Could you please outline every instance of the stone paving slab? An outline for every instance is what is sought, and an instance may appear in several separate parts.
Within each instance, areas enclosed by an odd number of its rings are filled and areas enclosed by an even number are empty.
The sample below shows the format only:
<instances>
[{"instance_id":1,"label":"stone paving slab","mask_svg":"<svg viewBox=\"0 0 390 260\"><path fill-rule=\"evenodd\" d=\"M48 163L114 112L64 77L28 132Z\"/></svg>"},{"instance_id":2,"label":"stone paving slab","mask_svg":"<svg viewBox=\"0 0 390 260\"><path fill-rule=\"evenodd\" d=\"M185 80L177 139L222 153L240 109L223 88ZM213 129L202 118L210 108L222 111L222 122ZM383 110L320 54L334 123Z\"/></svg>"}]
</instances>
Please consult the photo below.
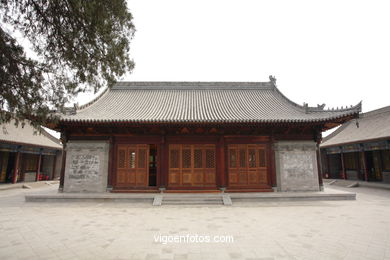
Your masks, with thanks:
<instances>
[{"instance_id":1,"label":"stone paving slab","mask_svg":"<svg viewBox=\"0 0 390 260\"><path fill-rule=\"evenodd\" d=\"M268 201L235 203L230 207L216 205L200 206L170 206L154 207L148 203L115 203L89 202L56 203L25 202L25 194L48 193L55 192L56 187L45 187L38 191L32 190L9 190L0 193L0 259L234 259L385 259L390 259L390 191L359 187L351 189L358 194L356 200L331 201ZM183 242L178 243L172 242L162 243L164 237L175 236L210 236L214 237L230 236L234 238L232 242L209 243ZM337 187L333 189L343 192L352 190Z\"/></svg>"}]
</instances>

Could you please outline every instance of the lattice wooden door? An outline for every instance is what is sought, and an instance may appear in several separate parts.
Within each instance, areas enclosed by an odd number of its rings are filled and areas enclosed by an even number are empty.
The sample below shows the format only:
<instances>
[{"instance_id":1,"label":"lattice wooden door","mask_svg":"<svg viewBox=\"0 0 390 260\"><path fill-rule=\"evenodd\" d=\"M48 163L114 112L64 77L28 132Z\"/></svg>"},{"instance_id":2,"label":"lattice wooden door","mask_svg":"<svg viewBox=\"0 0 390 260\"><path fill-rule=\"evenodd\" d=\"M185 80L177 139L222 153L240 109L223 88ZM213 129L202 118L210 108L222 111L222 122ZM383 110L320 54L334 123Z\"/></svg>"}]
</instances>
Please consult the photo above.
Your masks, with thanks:
<instances>
[{"instance_id":1,"label":"lattice wooden door","mask_svg":"<svg viewBox=\"0 0 390 260\"><path fill-rule=\"evenodd\" d=\"M233 187L235 186L246 187L257 186L263 184L267 184L268 180L267 173L266 146L258 144L236 144L234 145L228 145L228 162L229 182L229 186Z\"/></svg>"},{"instance_id":2,"label":"lattice wooden door","mask_svg":"<svg viewBox=\"0 0 390 260\"><path fill-rule=\"evenodd\" d=\"M129 145L118 145L117 154L116 186L121 187L148 187L148 171L149 145L143 144L135 144Z\"/></svg>"},{"instance_id":3,"label":"lattice wooden door","mask_svg":"<svg viewBox=\"0 0 390 260\"><path fill-rule=\"evenodd\" d=\"M171 144L169 147L169 186L174 187L211 187L216 186L216 170L215 145L209 144L205 145L179 144Z\"/></svg>"}]
</instances>

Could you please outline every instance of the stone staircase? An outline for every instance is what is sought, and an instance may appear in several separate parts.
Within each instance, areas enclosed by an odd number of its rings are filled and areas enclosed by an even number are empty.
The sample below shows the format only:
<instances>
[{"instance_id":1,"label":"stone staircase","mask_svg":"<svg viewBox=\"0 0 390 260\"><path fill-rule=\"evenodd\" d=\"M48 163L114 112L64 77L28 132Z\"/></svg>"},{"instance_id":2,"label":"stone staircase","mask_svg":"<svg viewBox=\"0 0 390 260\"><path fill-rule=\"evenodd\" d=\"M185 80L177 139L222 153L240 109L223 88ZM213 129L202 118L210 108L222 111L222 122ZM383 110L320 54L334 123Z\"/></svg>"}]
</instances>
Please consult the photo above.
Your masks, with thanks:
<instances>
[{"instance_id":1,"label":"stone staircase","mask_svg":"<svg viewBox=\"0 0 390 260\"><path fill-rule=\"evenodd\" d=\"M222 193L212 194L165 194L163 193L155 196L153 202L153 206L170 205L226 205L224 206L232 205L231 197L227 194Z\"/></svg>"}]
</instances>

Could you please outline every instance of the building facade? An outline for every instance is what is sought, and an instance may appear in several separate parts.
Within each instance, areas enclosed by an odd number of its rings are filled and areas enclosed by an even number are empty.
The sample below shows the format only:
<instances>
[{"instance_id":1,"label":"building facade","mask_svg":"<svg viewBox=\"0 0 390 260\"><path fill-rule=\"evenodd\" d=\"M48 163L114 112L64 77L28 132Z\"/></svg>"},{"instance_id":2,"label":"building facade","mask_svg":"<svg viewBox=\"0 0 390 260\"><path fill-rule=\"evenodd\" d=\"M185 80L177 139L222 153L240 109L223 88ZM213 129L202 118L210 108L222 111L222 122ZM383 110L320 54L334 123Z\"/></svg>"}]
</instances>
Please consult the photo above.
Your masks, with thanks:
<instances>
[{"instance_id":1,"label":"building facade","mask_svg":"<svg viewBox=\"0 0 390 260\"><path fill-rule=\"evenodd\" d=\"M0 125L0 183L5 183L28 182L43 180L52 180L58 178L60 174L62 157L62 146L59 140L52 136L43 129L40 132L32 127L28 122L23 126L20 124L16 127L14 120L9 123Z\"/></svg>"},{"instance_id":2,"label":"building facade","mask_svg":"<svg viewBox=\"0 0 390 260\"><path fill-rule=\"evenodd\" d=\"M390 106L376 110L361 114L359 119L348 122L344 124L338 129L330 135L326 137L321 145L322 165L324 178L344 179L381 182L390 183Z\"/></svg>"},{"instance_id":3,"label":"building facade","mask_svg":"<svg viewBox=\"0 0 390 260\"><path fill-rule=\"evenodd\" d=\"M360 110L360 104L350 108L335 110L324 110L324 106L311 107L298 105L286 98L276 87L274 79L269 82L120 82L86 105L66 110L59 122L50 126L62 133L62 140L66 147L63 165L61 188L64 192L137 192L155 192L164 188L167 192L216 191L223 189L230 191L317 191L321 189L321 176L318 171L318 145L321 139L321 131L331 128L356 117Z\"/></svg>"}]
</instances>

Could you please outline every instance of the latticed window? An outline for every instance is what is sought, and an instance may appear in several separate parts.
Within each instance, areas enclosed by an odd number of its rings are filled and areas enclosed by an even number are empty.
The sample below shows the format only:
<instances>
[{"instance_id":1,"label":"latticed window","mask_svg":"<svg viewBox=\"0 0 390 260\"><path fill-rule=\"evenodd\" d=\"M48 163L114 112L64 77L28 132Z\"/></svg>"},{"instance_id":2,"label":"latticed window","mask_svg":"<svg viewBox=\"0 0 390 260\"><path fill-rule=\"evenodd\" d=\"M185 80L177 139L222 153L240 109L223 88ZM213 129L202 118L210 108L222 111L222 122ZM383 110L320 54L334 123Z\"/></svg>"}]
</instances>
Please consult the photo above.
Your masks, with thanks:
<instances>
[{"instance_id":1,"label":"latticed window","mask_svg":"<svg viewBox=\"0 0 390 260\"><path fill-rule=\"evenodd\" d=\"M146 151L144 149L140 149L139 151L138 149L138 168L145 168L146 162Z\"/></svg>"},{"instance_id":2,"label":"latticed window","mask_svg":"<svg viewBox=\"0 0 390 260\"><path fill-rule=\"evenodd\" d=\"M189 149L183 149L182 152L182 168L191 168L191 150Z\"/></svg>"},{"instance_id":3,"label":"latticed window","mask_svg":"<svg viewBox=\"0 0 390 260\"><path fill-rule=\"evenodd\" d=\"M170 168L179 168L179 150L173 149L174 150L170 150Z\"/></svg>"},{"instance_id":4,"label":"latticed window","mask_svg":"<svg viewBox=\"0 0 390 260\"><path fill-rule=\"evenodd\" d=\"M200 149L195 149L194 152L194 168L201 168L203 167L202 158L202 150ZM207 157L206 160L207 162Z\"/></svg>"},{"instance_id":5,"label":"latticed window","mask_svg":"<svg viewBox=\"0 0 390 260\"><path fill-rule=\"evenodd\" d=\"M210 149L206 149L206 168L215 168L215 150Z\"/></svg>"},{"instance_id":6,"label":"latticed window","mask_svg":"<svg viewBox=\"0 0 390 260\"><path fill-rule=\"evenodd\" d=\"M118 152L118 168L126 168L125 161L125 157L126 151L124 149L120 149Z\"/></svg>"},{"instance_id":7,"label":"latticed window","mask_svg":"<svg viewBox=\"0 0 390 260\"><path fill-rule=\"evenodd\" d=\"M246 150L242 149L239 150L240 160L240 167L246 167Z\"/></svg>"},{"instance_id":8,"label":"latticed window","mask_svg":"<svg viewBox=\"0 0 390 260\"><path fill-rule=\"evenodd\" d=\"M237 159L236 150L229 150L230 168L236 168L237 166Z\"/></svg>"},{"instance_id":9,"label":"latticed window","mask_svg":"<svg viewBox=\"0 0 390 260\"><path fill-rule=\"evenodd\" d=\"M266 154L264 149L260 149L259 152L259 167L266 167Z\"/></svg>"},{"instance_id":10,"label":"latticed window","mask_svg":"<svg viewBox=\"0 0 390 260\"><path fill-rule=\"evenodd\" d=\"M130 150L129 153L129 164L130 168L136 168L136 161L135 163L136 157L136 152L134 150Z\"/></svg>"},{"instance_id":11,"label":"latticed window","mask_svg":"<svg viewBox=\"0 0 390 260\"><path fill-rule=\"evenodd\" d=\"M248 151L249 167L251 168L255 168L256 166L256 151L253 149L249 149Z\"/></svg>"}]
</instances>

